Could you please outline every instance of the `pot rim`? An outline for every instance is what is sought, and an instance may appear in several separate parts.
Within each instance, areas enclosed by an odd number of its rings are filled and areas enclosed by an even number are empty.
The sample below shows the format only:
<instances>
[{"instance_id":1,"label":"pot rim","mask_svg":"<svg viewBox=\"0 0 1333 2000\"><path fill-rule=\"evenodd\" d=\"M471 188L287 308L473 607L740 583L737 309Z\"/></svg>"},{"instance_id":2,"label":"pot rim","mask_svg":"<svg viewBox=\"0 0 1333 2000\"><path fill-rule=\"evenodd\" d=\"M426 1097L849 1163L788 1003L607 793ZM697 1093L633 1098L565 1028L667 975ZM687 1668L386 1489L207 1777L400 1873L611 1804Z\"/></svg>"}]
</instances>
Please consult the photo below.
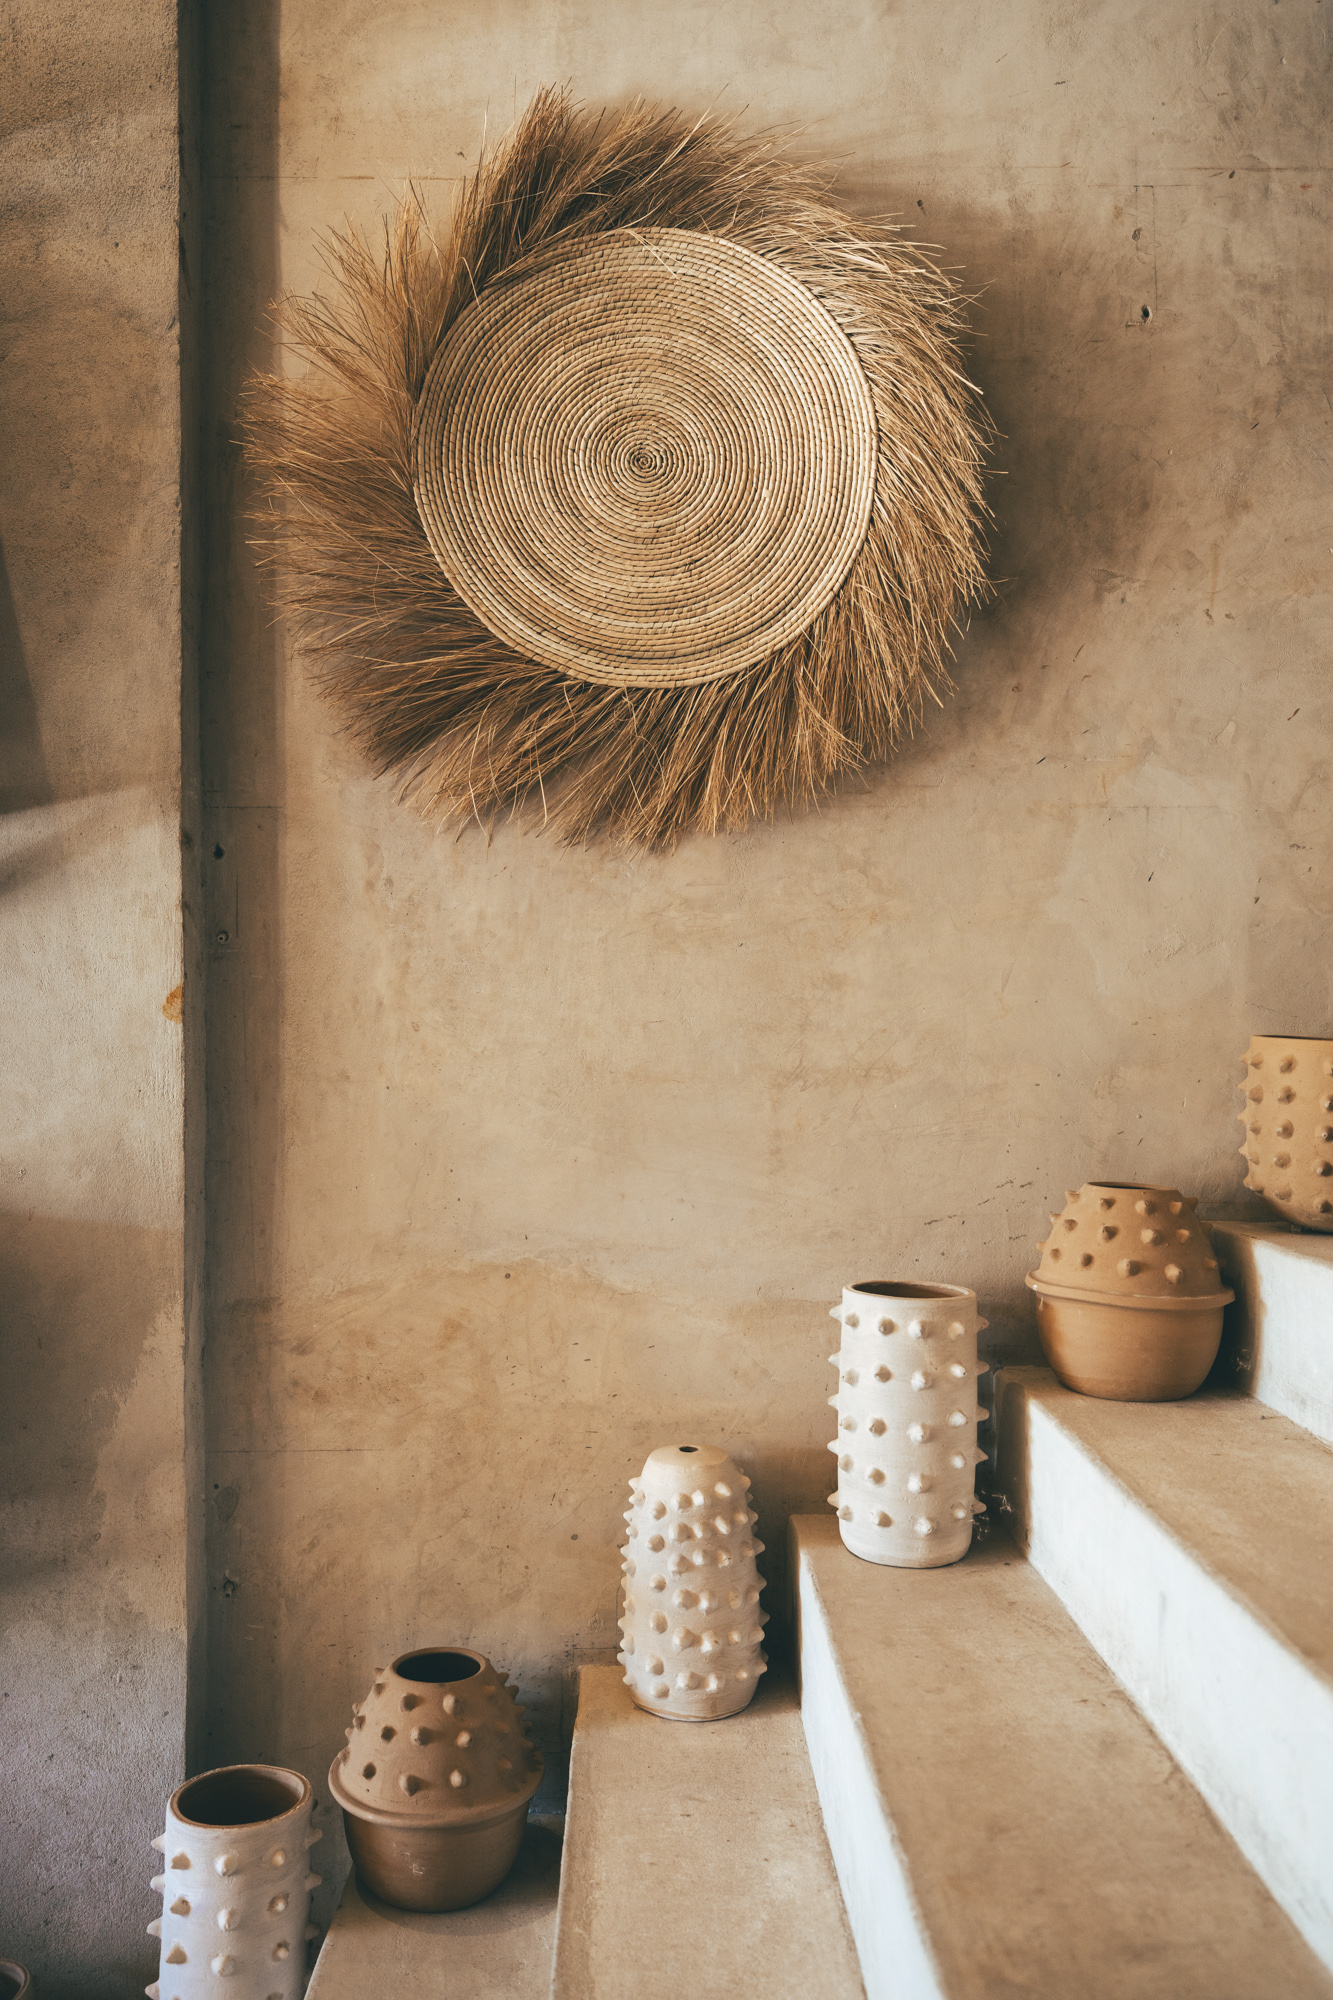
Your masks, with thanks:
<instances>
[{"instance_id":1,"label":"pot rim","mask_svg":"<svg viewBox=\"0 0 1333 2000\"><path fill-rule=\"evenodd\" d=\"M1068 1302L1180 1313L1196 1313L1226 1306L1235 1299L1234 1289L1222 1287L1215 1292L1184 1296L1153 1294L1122 1295L1055 1283L1039 1277L1035 1270L1026 1274L1024 1281L1039 1297Z\"/></svg>"},{"instance_id":2,"label":"pot rim","mask_svg":"<svg viewBox=\"0 0 1333 2000\"><path fill-rule=\"evenodd\" d=\"M17 1983L13 2000L28 2000L32 1991L30 1970L16 1961L0 1960L0 1972L15 1979Z\"/></svg>"},{"instance_id":3,"label":"pot rim","mask_svg":"<svg viewBox=\"0 0 1333 2000\"><path fill-rule=\"evenodd\" d=\"M544 1762L539 1751L536 1771L529 1773L522 1787L501 1803L484 1803L464 1807L450 1806L442 1813L398 1811L378 1808L350 1797L341 1785L339 1771L342 1753L338 1752L331 1764L328 1777L330 1791L340 1808L354 1817L394 1831L431 1831L454 1827L477 1827L521 1809L525 1812L544 1775Z\"/></svg>"},{"instance_id":4,"label":"pot rim","mask_svg":"<svg viewBox=\"0 0 1333 2000\"><path fill-rule=\"evenodd\" d=\"M491 1664L487 1657L471 1647L450 1643L442 1643L414 1646L396 1656L386 1671L410 1686L434 1688L447 1687L461 1687L481 1673ZM450 1654L476 1662L471 1671L452 1681L418 1680L402 1671L402 1666L417 1658Z\"/></svg>"},{"instance_id":5,"label":"pot rim","mask_svg":"<svg viewBox=\"0 0 1333 2000\"><path fill-rule=\"evenodd\" d=\"M313 1806L313 1787L303 1774L293 1769L257 1761L247 1761L197 1773L183 1781L170 1796L168 1803L168 1818L181 1826L215 1834L242 1833L255 1828L277 1828ZM181 1811L178 1804L181 1794L204 1779L232 1775L240 1773L257 1773L267 1777L295 1780L301 1788L300 1794L284 1811L263 1819L222 1824L197 1820Z\"/></svg>"},{"instance_id":6,"label":"pot rim","mask_svg":"<svg viewBox=\"0 0 1333 2000\"><path fill-rule=\"evenodd\" d=\"M886 1279L861 1281L844 1287L844 1293L851 1293L861 1297L927 1305L933 1302L941 1304L976 1297L970 1288L945 1284L931 1285L909 1280Z\"/></svg>"}]
</instances>

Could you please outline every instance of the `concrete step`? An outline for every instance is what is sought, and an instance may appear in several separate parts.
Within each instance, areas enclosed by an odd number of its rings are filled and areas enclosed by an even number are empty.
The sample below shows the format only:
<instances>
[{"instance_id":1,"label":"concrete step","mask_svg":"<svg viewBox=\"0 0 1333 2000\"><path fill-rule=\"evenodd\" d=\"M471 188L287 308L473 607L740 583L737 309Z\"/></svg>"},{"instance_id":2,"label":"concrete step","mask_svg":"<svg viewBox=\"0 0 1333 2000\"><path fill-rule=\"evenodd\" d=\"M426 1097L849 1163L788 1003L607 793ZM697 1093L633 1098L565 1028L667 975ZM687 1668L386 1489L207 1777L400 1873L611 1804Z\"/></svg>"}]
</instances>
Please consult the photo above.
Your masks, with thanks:
<instances>
[{"instance_id":1,"label":"concrete step","mask_svg":"<svg viewBox=\"0 0 1333 2000\"><path fill-rule=\"evenodd\" d=\"M795 1516L792 1531L805 1731L869 2000L1313 2000L1333 1994L1333 1982L1040 1577L1004 1535L993 1531L957 1566L922 1572L881 1568L849 1555L830 1520Z\"/></svg>"},{"instance_id":2,"label":"concrete step","mask_svg":"<svg viewBox=\"0 0 1333 2000\"><path fill-rule=\"evenodd\" d=\"M1020 1543L1320 1957L1333 1966L1333 1453L1292 1421L1246 1396L1207 1390L1183 1402L1146 1405L1094 1400L1068 1391L1045 1369L1015 1368L998 1378L999 1479Z\"/></svg>"},{"instance_id":3,"label":"concrete step","mask_svg":"<svg viewBox=\"0 0 1333 2000\"><path fill-rule=\"evenodd\" d=\"M306 2000L459 2000L548 2000L553 1955L563 1819L559 1816L530 1817L519 1859L502 1885L488 1898L469 1909L430 1916L402 1911L378 1902L350 1876L307 1988Z\"/></svg>"},{"instance_id":4,"label":"concrete step","mask_svg":"<svg viewBox=\"0 0 1333 2000\"><path fill-rule=\"evenodd\" d=\"M1294 1234L1282 1228L1219 1221L1208 1226L1225 1281L1236 1291L1236 1303L1228 1310L1217 1375L1308 1429L1327 1442L1333 1442L1333 1235Z\"/></svg>"},{"instance_id":5,"label":"concrete step","mask_svg":"<svg viewBox=\"0 0 1333 2000\"><path fill-rule=\"evenodd\" d=\"M766 1676L751 1705L737 1716L714 1722L677 1722L650 1716L633 1705L618 1667L581 1669L551 2000L732 2000L744 1995L800 1996L800 2000L862 2000L863 1990L823 1828L794 1691L774 1672Z\"/></svg>"}]
</instances>

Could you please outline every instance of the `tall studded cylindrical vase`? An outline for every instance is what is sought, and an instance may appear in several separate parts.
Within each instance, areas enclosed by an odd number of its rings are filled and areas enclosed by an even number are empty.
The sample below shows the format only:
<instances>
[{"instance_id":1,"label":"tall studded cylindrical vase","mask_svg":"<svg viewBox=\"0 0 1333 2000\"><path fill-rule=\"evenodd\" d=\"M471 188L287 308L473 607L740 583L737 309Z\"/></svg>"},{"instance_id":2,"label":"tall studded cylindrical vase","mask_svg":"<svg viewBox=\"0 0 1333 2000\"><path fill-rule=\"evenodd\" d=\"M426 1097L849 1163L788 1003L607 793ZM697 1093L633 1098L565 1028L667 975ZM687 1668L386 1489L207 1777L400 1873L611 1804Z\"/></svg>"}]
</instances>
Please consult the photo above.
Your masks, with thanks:
<instances>
[{"instance_id":1,"label":"tall studded cylindrical vase","mask_svg":"<svg viewBox=\"0 0 1333 2000\"><path fill-rule=\"evenodd\" d=\"M299 2000L305 1985L306 1942L316 1934L307 1922L310 1891L322 1879L309 1871L308 1849L323 1836L310 1825L314 1801L310 1783L296 1771L260 1764L246 1764L211 1771L181 1785L168 1802L165 1833L152 1843L164 1856L164 1871L152 1883L163 1894L163 1915L148 1927L161 1941L159 1978L145 1990L152 2000L197 2000L225 1991L229 2000Z\"/></svg>"},{"instance_id":2,"label":"tall studded cylindrical vase","mask_svg":"<svg viewBox=\"0 0 1333 2000\"><path fill-rule=\"evenodd\" d=\"M625 1592L620 1661L635 1704L668 1720L710 1721L736 1714L748 1704L768 1663L760 1645L768 1615L758 1607L764 1582L755 1563L764 1546L752 1533L758 1517L748 1503L749 1479L721 1447L686 1444L660 1447L649 1455L640 1478L632 1480L624 1551Z\"/></svg>"},{"instance_id":3,"label":"tall studded cylindrical vase","mask_svg":"<svg viewBox=\"0 0 1333 2000\"><path fill-rule=\"evenodd\" d=\"M977 1362L977 1335L988 1323L978 1316L975 1293L960 1287L877 1280L845 1288L841 1305L830 1312L842 1327L839 1351L829 1359L839 1372L839 1387L828 1400L838 1413L838 1435L829 1447L837 1457L838 1489L831 1496L844 1546L860 1558L894 1567L921 1568L949 1565L967 1554L975 1515L985 1510L974 1497L975 1466L988 1455L977 1446L977 1424L988 1416L977 1400L977 1381L988 1365Z\"/></svg>"}]
</instances>

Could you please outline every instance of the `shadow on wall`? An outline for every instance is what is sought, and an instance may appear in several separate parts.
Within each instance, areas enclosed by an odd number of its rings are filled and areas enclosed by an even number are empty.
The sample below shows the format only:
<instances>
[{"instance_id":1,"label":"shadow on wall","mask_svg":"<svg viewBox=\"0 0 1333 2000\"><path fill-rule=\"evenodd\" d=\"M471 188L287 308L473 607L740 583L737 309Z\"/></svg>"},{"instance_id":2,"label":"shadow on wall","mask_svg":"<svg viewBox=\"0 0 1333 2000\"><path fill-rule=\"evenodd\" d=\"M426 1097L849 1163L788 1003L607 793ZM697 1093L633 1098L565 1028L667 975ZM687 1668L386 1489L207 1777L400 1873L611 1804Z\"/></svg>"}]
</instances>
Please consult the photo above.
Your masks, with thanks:
<instances>
[{"instance_id":1,"label":"shadow on wall","mask_svg":"<svg viewBox=\"0 0 1333 2000\"><path fill-rule=\"evenodd\" d=\"M155 1912L148 1845L160 1801L179 1779L180 1738L159 1699L182 1672L179 1611L164 1580L163 1537L182 1532L178 1487L163 1460L161 1432L181 1420L165 1395L177 1373L181 1245L176 1231L0 1212L0 1321L6 1373L0 1436L0 1627L5 1635L4 1728L7 1780L25 1810L7 1815L0 1842L6 1948L30 1967L41 1994L133 1994L151 1975L157 1959L143 1928ZM76 1840L80 1895L70 1900L71 1836ZM79 1841L78 1828L100 1825L106 1837ZM94 1984L70 1968L98 1966Z\"/></svg>"},{"instance_id":2,"label":"shadow on wall","mask_svg":"<svg viewBox=\"0 0 1333 2000\"><path fill-rule=\"evenodd\" d=\"M41 739L36 703L24 653L3 549L0 545L0 813L10 813L52 803L54 799Z\"/></svg>"}]
</instances>

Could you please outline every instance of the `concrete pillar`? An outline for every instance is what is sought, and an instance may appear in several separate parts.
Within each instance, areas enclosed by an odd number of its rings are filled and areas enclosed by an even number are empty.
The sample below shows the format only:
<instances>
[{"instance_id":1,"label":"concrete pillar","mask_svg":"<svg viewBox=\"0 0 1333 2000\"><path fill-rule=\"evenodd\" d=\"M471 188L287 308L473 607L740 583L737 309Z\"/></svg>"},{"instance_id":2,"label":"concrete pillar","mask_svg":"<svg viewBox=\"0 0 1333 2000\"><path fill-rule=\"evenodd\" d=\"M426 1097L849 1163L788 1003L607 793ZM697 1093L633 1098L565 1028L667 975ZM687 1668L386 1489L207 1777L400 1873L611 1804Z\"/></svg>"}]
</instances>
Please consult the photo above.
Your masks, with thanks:
<instances>
[{"instance_id":1,"label":"concrete pillar","mask_svg":"<svg viewBox=\"0 0 1333 2000\"><path fill-rule=\"evenodd\" d=\"M193 1110L199 980L190 930L200 852L182 545L181 169L177 10L172 0L16 0L0 29L5 117L0 162L7 193L0 231L0 897L0 1331L5 1357L0 1398L0 1725L5 1751L0 1950L29 1964L44 2000L140 1993L156 1964L150 1838L189 1759L188 1660L199 1629L198 1191Z\"/></svg>"}]
</instances>

